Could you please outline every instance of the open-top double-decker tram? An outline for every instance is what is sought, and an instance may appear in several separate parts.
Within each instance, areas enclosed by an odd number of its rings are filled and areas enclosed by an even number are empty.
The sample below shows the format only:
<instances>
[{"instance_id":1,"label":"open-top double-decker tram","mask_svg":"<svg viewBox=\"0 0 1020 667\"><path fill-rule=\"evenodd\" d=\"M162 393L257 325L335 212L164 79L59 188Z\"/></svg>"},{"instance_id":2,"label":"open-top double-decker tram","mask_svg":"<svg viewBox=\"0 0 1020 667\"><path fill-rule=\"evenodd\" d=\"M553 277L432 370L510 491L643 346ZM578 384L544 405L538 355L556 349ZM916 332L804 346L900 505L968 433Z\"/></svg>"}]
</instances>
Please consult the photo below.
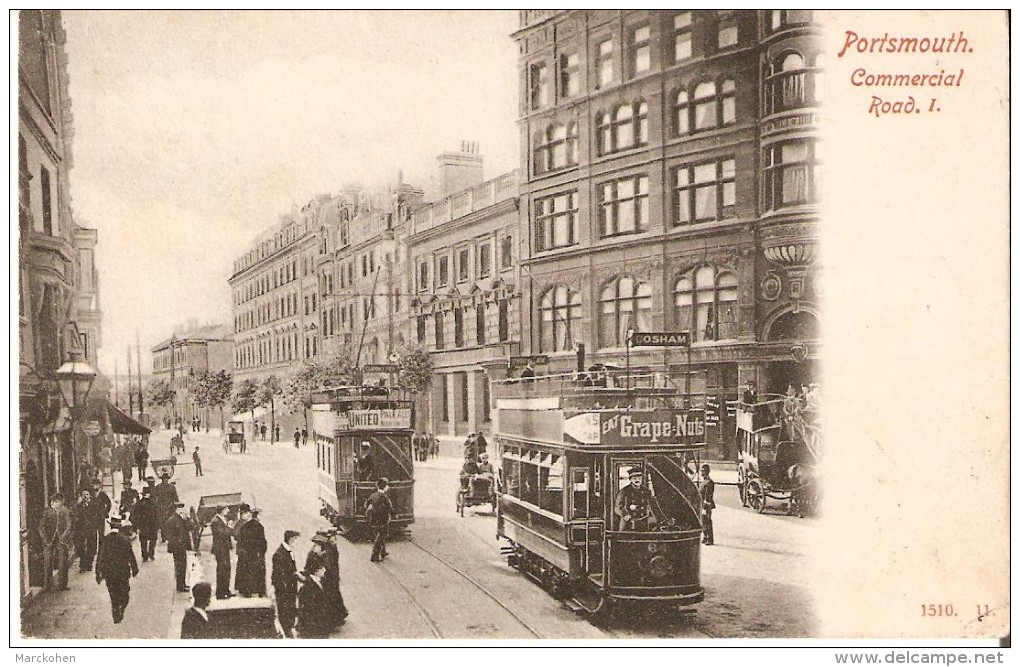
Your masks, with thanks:
<instances>
[{"instance_id":1,"label":"open-top double-decker tram","mask_svg":"<svg viewBox=\"0 0 1020 667\"><path fill-rule=\"evenodd\" d=\"M311 425L316 448L317 480L322 515L350 538L367 526L365 504L371 494L376 491L378 480L385 477L391 486L388 494L395 508L390 523L391 529L405 527L414 521L414 471L411 441L413 430L413 401L393 399L386 389L368 386L343 386L315 392L311 396Z\"/></svg>"},{"instance_id":2,"label":"open-top double-decker tram","mask_svg":"<svg viewBox=\"0 0 1020 667\"><path fill-rule=\"evenodd\" d=\"M590 376L549 376L493 383L497 404L495 425L500 482L497 534L511 543L504 549L510 564L573 605L595 615L627 603L681 607L702 601L704 594L700 582L701 500L691 475L697 473L698 453L704 447L705 409L673 389L654 386L653 375L592 382Z\"/></svg>"}]
</instances>

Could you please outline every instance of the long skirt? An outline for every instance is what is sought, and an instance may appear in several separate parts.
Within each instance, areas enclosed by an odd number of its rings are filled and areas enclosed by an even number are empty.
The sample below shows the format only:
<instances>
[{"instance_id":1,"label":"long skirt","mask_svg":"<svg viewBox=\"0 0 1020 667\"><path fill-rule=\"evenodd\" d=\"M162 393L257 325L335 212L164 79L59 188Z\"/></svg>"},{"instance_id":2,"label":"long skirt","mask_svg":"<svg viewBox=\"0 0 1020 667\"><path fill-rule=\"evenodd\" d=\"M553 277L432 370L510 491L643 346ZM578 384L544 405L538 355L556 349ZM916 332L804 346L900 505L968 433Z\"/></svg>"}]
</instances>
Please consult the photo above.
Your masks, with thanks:
<instances>
[{"instance_id":1,"label":"long skirt","mask_svg":"<svg viewBox=\"0 0 1020 667\"><path fill-rule=\"evenodd\" d=\"M264 554L240 551L237 557L235 584L235 590L242 595L255 595L266 596L266 567Z\"/></svg>"}]
</instances>

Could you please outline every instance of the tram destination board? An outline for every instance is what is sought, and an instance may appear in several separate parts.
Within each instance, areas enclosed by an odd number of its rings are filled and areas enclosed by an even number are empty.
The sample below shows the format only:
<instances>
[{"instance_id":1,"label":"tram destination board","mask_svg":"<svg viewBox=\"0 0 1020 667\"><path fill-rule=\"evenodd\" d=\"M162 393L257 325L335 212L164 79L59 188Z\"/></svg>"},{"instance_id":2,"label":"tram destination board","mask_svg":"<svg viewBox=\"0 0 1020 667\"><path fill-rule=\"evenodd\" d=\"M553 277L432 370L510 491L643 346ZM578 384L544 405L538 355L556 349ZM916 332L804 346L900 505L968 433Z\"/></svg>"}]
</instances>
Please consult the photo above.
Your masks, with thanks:
<instances>
[{"instance_id":1,"label":"tram destination board","mask_svg":"<svg viewBox=\"0 0 1020 667\"><path fill-rule=\"evenodd\" d=\"M636 332L632 335L631 342L631 347L688 347L689 343L689 332L685 331L681 332Z\"/></svg>"}]
</instances>

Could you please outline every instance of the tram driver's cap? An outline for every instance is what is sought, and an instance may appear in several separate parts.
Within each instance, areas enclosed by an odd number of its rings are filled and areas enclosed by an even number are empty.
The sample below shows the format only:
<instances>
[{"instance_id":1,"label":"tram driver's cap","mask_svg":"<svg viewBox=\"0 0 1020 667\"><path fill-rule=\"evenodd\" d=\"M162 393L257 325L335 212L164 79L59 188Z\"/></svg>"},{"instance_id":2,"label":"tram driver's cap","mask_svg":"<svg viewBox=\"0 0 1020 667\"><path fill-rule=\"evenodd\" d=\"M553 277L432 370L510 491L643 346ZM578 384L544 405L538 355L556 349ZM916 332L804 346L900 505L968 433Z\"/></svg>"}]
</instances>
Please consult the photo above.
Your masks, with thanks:
<instances>
[{"instance_id":1,"label":"tram driver's cap","mask_svg":"<svg viewBox=\"0 0 1020 667\"><path fill-rule=\"evenodd\" d=\"M643 468L637 466L631 467L628 471L628 476L631 477L643 476Z\"/></svg>"}]
</instances>

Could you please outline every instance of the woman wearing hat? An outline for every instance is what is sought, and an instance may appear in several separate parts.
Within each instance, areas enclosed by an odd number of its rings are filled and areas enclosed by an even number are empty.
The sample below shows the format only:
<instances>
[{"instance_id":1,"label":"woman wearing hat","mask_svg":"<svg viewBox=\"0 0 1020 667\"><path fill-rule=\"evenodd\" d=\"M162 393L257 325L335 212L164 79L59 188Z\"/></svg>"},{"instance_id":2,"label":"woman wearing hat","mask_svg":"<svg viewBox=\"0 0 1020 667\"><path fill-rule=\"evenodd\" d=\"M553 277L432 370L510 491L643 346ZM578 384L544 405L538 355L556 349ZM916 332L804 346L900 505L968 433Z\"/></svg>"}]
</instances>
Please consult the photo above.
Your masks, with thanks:
<instances>
[{"instance_id":1,"label":"woman wearing hat","mask_svg":"<svg viewBox=\"0 0 1020 667\"><path fill-rule=\"evenodd\" d=\"M265 557L267 546L264 529L258 518L259 509L243 505L241 515L244 520L242 527L236 532L236 543L237 559L235 581L235 588L238 593L247 597L255 596L264 597L266 593L266 570Z\"/></svg>"}]
</instances>

